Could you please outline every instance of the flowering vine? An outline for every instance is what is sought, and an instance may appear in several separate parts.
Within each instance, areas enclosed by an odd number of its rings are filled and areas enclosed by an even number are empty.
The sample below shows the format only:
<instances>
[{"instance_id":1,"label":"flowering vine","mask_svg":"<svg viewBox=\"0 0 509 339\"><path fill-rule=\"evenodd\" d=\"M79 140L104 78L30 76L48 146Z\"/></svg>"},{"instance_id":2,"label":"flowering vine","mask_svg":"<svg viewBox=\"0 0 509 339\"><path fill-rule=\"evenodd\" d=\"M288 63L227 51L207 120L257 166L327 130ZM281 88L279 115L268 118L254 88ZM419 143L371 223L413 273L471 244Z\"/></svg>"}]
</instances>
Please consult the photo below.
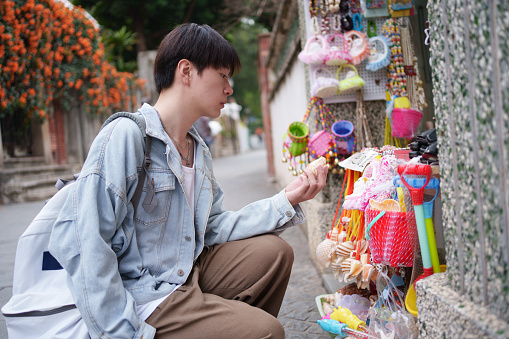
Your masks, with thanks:
<instances>
[{"instance_id":1,"label":"flowering vine","mask_svg":"<svg viewBox=\"0 0 509 339\"><path fill-rule=\"evenodd\" d=\"M54 0L2 0L0 7L0 117L15 114L25 114L27 118L35 117L43 119L53 112L53 100L60 99L66 105L74 98L71 94L77 90L86 110L92 114L109 113L128 109L129 103L136 107L136 89L143 89L145 80L135 78L133 74L119 71L106 61L103 45L100 41L99 29L87 18L83 9L79 7L68 8L61 2Z\"/></svg>"}]
</instances>

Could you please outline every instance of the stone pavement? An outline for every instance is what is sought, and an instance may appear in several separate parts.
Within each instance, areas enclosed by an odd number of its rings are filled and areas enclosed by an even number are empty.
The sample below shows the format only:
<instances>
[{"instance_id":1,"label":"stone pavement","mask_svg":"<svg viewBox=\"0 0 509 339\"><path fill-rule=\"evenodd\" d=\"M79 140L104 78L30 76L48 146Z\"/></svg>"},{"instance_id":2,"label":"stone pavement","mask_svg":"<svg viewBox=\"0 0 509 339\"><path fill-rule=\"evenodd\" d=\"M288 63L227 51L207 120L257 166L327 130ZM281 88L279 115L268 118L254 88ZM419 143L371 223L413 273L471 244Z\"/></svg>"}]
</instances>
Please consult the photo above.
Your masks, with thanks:
<instances>
[{"instance_id":1,"label":"stone pavement","mask_svg":"<svg viewBox=\"0 0 509 339\"><path fill-rule=\"evenodd\" d=\"M298 226L283 232L282 237L294 248L295 260L289 286L278 318L284 326L286 331L286 338L298 339L319 338L331 338L328 334L322 331L315 321L320 318L315 303L315 296L327 293L322 283L322 278L310 260L306 236ZM236 210L251 202L271 196L277 192L277 188L267 180L266 159L264 150L256 150L240 155L214 159L214 170L218 181L225 192L225 198L224 202L227 209ZM0 268L2 273L0 277L0 306L5 305L12 293L12 284L13 266L17 240L31 221L42 207L44 202L32 202L19 204L0 205ZM4 318L0 315L0 339L7 339L7 335Z\"/></svg>"}]
</instances>

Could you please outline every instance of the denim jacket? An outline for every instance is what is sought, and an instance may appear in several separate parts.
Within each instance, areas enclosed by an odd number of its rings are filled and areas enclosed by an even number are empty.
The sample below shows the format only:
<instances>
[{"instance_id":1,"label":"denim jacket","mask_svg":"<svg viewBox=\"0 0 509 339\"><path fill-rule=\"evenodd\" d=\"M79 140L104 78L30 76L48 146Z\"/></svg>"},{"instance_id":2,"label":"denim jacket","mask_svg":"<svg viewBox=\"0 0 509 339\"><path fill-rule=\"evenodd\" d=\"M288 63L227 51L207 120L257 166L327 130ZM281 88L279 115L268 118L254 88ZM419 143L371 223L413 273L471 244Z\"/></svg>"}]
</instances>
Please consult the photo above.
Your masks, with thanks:
<instances>
[{"instance_id":1,"label":"denim jacket","mask_svg":"<svg viewBox=\"0 0 509 339\"><path fill-rule=\"evenodd\" d=\"M194 211L190 210L183 184L183 173L179 153L165 132L155 110L145 103L138 111L146 119L146 133L152 137L151 155L152 161L148 173L154 189L157 205L150 214L140 204L135 215L131 199L136 188L144 153L144 140L138 126L131 119L118 118L101 130L92 145L79 177L74 185L54 227L50 242L50 251L68 273L68 285L92 338L153 338L156 329L138 319L136 306L168 295L176 286L184 283L189 275L195 261L205 247L269 232L278 233L305 220L299 206L291 206L283 190L273 197L252 203L238 211L226 211L223 205L223 192L213 176L211 153L194 128L189 130L197 145L195 159L195 173ZM144 200L145 188L140 200Z\"/></svg>"}]
</instances>

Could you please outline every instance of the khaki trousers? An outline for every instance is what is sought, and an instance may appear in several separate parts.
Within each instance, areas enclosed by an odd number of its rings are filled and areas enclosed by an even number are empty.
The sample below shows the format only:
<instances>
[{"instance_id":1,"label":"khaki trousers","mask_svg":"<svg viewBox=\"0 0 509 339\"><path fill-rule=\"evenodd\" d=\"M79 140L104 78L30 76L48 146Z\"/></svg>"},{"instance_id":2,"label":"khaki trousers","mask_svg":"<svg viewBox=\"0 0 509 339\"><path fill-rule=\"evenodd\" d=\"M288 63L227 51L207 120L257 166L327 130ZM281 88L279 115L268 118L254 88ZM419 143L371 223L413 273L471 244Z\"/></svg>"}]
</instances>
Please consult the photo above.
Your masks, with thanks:
<instances>
[{"instance_id":1,"label":"khaki trousers","mask_svg":"<svg viewBox=\"0 0 509 339\"><path fill-rule=\"evenodd\" d=\"M289 281L293 260L293 248L278 236L268 234L247 239L225 243L204 249L185 284L175 291L159 305L146 322L156 328L156 339L176 338L181 339L204 338L219 338L223 339L236 338L285 338L284 329L277 317Z\"/></svg>"}]
</instances>

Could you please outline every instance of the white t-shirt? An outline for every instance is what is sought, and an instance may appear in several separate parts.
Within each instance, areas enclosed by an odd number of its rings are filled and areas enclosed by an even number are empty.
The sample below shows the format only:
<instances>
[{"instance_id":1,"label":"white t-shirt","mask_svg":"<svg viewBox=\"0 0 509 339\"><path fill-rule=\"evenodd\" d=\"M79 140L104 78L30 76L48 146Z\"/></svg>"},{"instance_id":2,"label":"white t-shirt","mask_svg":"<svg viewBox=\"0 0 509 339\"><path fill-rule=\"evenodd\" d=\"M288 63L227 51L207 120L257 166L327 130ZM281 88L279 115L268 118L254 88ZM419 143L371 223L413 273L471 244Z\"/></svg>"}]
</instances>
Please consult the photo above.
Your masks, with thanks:
<instances>
[{"instance_id":1,"label":"white t-shirt","mask_svg":"<svg viewBox=\"0 0 509 339\"><path fill-rule=\"evenodd\" d=\"M184 177L183 181L185 193L188 199L190 210L194 217L194 201L195 171L194 160L193 162L193 167L182 166ZM137 312L138 316L141 321L145 321L152 313L158 306L161 303L172 293L181 285L177 285L171 293L165 296L142 305L137 305ZM194 154L196 154L196 145L195 150Z\"/></svg>"}]
</instances>

